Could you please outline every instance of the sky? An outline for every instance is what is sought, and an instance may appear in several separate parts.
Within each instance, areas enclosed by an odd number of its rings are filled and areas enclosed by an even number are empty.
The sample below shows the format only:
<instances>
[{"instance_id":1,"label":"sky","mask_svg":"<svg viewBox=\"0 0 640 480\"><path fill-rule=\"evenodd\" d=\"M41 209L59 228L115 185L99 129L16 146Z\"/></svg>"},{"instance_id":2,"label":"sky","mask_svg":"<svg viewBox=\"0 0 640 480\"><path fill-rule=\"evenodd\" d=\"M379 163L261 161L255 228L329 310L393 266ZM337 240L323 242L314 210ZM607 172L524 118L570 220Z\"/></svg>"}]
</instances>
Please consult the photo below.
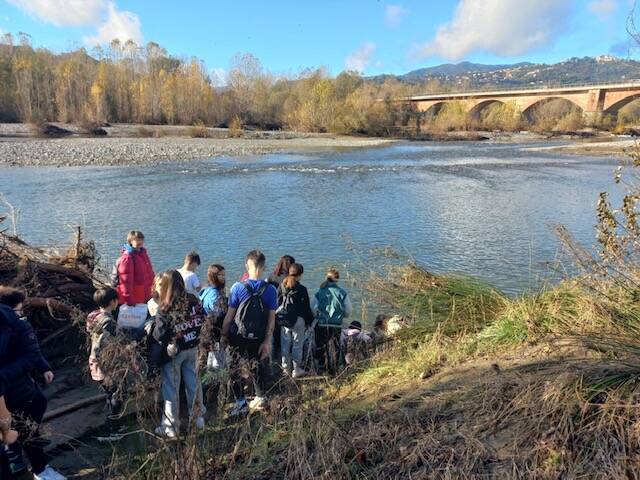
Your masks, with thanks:
<instances>
[{"instance_id":1,"label":"sky","mask_svg":"<svg viewBox=\"0 0 640 480\"><path fill-rule=\"evenodd\" d=\"M97 45L107 45L114 37L124 41L131 39L140 44L153 41L165 47L173 56L201 58L212 72L224 76L235 53L249 52L259 58L265 69L275 74L294 75L305 68L325 67L333 76L346 69L358 71L366 75L401 74L422 67L465 61L494 64L509 64L523 61L553 63L572 57L611 54L622 57L636 57L625 27L634 1L628 0L396 0L389 2L374 0L271 1L183 0L179 2L160 0L0 0L0 34L24 32L30 34L34 47L45 47L57 52L82 47L90 50Z\"/></svg>"}]
</instances>

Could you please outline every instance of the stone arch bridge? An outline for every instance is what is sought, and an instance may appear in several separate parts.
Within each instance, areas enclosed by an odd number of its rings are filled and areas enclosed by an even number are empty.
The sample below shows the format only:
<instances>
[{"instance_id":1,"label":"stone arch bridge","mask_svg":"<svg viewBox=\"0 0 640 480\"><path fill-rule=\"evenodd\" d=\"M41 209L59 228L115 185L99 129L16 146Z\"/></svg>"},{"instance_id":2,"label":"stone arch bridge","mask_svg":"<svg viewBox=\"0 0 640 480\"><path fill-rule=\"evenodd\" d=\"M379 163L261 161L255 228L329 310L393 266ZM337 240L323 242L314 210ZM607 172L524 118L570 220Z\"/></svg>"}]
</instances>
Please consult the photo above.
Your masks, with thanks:
<instances>
[{"instance_id":1,"label":"stone arch bridge","mask_svg":"<svg viewBox=\"0 0 640 480\"><path fill-rule=\"evenodd\" d=\"M610 114L615 116L621 108L640 96L640 82L629 83L541 88L513 90L504 90L433 94L405 97L400 101L407 102L420 112L426 114L430 112L436 113L447 103L454 101L461 101L470 115L479 115L484 108L496 103L515 103L523 115L527 116L537 105L556 99L563 99L579 107L587 118L592 118L599 114Z\"/></svg>"}]
</instances>

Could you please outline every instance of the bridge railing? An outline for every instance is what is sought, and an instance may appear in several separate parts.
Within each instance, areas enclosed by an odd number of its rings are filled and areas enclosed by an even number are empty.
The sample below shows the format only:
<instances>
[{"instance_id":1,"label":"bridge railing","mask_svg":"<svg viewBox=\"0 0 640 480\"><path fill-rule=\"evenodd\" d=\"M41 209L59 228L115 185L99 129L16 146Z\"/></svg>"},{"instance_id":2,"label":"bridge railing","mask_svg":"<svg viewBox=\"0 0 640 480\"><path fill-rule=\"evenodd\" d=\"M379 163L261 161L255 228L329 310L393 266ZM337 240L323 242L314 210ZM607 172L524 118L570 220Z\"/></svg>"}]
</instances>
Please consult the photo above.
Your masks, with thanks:
<instances>
[{"instance_id":1,"label":"bridge railing","mask_svg":"<svg viewBox=\"0 0 640 480\"><path fill-rule=\"evenodd\" d=\"M525 92L529 91L552 90L556 90L568 88L575 89L594 89L619 86L640 87L640 79L634 79L622 82L611 82L596 84L586 84L582 82L568 83L552 83L521 86L500 87L490 86L481 87L477 89L467 91L463 90L459 91L455 90L420 94L403 97L403 99L408 100L416 98L428 97L432 96L463 95L483 94L491 92L505 92L520 91Z\"/></svg>"}]
</instances>

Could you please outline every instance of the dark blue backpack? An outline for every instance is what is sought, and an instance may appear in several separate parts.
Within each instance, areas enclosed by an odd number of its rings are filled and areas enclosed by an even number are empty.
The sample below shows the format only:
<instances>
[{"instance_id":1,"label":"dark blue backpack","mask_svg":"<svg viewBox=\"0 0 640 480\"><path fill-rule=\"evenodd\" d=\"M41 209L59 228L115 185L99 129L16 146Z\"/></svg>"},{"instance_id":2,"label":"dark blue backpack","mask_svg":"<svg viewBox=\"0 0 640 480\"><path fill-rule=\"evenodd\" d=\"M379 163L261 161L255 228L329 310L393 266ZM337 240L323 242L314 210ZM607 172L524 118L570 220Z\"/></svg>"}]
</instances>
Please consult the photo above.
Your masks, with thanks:
<instances>
[{"instance_id":1,"label":"dark blue backpack","mask_svg":"<svg viewBox=\"0 0 640 480\"><path fill-rule=\"evenodd\" d=\"M235 316L235 322L237 329L237 335L243 338L253 340L262 340L265 338L268 321L269 310L265 306L262 297L269 284L265 282L258 290L254 290L249 282L244 282L243 284L249 295L239 306Z\"/></svg>"}]
</instances>

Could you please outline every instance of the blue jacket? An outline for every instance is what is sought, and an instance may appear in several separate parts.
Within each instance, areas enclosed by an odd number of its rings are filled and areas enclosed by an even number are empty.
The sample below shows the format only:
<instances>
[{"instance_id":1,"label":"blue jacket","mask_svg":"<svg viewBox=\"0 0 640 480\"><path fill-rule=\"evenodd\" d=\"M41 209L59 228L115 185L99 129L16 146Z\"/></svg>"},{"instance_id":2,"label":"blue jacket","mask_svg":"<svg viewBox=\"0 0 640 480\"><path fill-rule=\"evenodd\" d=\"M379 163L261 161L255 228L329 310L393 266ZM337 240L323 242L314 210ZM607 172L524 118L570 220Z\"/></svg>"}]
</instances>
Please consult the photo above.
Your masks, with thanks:
<instances>
[{"instance_id":1,"label":"blue jacket","mask_svg":"<svg viewBox=\"0 0 640 480\"><path fill-rule=\"evenodd\" d=\"M28 322L20 320L11 308L0 304L0 385L5 389L6 401L7 405L15 407L32 399L38 390L30 375L31 371L39 365L42 356L36 336L31 326Z\"/></svg>"}]
</instances>

